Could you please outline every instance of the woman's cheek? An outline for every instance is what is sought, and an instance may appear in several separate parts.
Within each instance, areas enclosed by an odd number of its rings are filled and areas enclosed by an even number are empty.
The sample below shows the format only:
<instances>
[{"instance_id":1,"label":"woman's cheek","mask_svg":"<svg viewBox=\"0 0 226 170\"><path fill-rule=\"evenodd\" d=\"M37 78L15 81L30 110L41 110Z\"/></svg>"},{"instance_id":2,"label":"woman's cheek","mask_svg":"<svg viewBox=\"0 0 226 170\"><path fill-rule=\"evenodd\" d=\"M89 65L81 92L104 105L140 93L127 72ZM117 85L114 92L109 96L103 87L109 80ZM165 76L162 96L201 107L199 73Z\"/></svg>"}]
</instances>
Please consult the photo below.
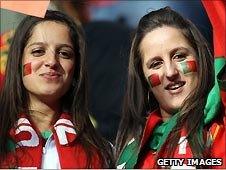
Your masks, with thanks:
<instances>
[{"instance_id":1,"label":"woman's cheek","mask_svg":"<svg viewBox=\"0 0 226 170\"><path fill-rule=\"evenodd\" d=\"M195 60L190 60L192 61L185 61L178 63L179 65L179 70L184 74L192 73L193 72L197 72L197 64Z\"/></svg>"},{"instance_id":2,"label":"woman's cheek","mask_svg":"<svg viewBox=\"0 0 226 170\"><path fill-rule=\"evenodd\" d=\"M148 76L148 81L150 85L152 88L157 86L161 84L160 77L158 73L155 73Z\"/></svg>"},{"instance_id":3,"label":"woman's cheek","mask_svg":"<svg viewBox=\"0 0 226 170\"><path fill-rule=\"evenodd\" d=\"M28 75L32 74L32 63L31 62L27 62L29 63L25 63L23 66L23 70L22 68L23 72L22 70L23 74L23 77Z\"/></svg>"}]
</instances>

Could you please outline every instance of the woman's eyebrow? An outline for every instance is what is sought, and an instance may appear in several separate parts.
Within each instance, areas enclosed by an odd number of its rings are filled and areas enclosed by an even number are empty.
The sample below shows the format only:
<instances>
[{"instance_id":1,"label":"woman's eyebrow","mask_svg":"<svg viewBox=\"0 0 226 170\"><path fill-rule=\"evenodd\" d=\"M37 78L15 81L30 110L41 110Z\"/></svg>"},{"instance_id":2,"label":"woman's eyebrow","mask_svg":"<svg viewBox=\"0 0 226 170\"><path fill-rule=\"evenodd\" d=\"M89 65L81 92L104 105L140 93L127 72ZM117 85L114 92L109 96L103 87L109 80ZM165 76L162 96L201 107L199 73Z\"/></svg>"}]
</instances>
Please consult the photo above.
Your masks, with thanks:
<instances>
[{"instance_id":1,"label":"woman's eyebrow","mask_svg":"<svg viewBox=\"0 0 226 170\"><path fill-rule=\"evenodd\" d=\"M73 50L74 50L73 46L72 46L68 44L59 44L58 43L57 48L61 48L65 47L70 48Z\"/></svg>"},{"instance_id":2,"label":"woman's eyebrow","mask_svg":"<svg viewBox=\"0 0 226 170\"><path fill-rule=\"evenodd\" d=\"M159 56L155 56L155 57L148 59L147 63L146 61L146 66L149 67L151 65L152 61L157 60L161 60L161 57Z\"/></svg>"},{"instance_id":3,"label":"woman's eyebrow","mask_svg":"<svg viewBox=\"0 0 226 170\"><path fill-rule=\"evenodd\" d=\"M171 50L170 49L170 54L173 54L177 52L178 51L182 51L187 53L190 52L190 49L185 47L177 47L175 48Z\"/></svg>"},{"instance_id":4,"label":"woman's eyebrow","mask_svg":"<svg viewBox=\"0 0 226 170\"><path fill-rule=\"evenodd\" d=\"M41 42L35 42L30 44L26 47L29 48L30 46L37 45L45 45L45 43Z\"/></svg>"}]
</instances>

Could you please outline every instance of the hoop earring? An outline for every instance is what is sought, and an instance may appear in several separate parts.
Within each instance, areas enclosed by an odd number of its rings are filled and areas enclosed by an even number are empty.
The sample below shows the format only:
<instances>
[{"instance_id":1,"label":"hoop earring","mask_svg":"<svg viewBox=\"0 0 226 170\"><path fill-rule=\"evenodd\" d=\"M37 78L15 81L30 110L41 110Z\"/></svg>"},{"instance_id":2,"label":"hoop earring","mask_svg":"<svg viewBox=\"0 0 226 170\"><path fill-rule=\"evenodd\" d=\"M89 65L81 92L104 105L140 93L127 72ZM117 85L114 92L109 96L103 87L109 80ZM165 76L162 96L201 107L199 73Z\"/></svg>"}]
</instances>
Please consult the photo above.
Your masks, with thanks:
<instances>
[{"instance_id":1,"label":"hoop earring","mask_svg":"<svg viewBox=\"0 0 226 170\"><path fill-rule=\"evenodd\" d=\"M72 86L75 87L77 86L77 81L76 80L72 80Z\"/></svg>"},{"instance_id":2,"label":"hoop earring","mask_svg":"<svg viewBox=\"0 0 226 170\"><path fill-rule=\"evenodd\" d=\"M150 99L151 101L150 91L148 91L147 100L148 106L150 110L151 106L151 104L150 101L151 103Z\"/></svg>"},{"instance_id":3,"label":"hoop earring","mask_svg":"<svg viewBox=\"0 0 226 170\"><path fill-rule=\"evenodd\" d=\"M149 93L150 93L148 90L148 94L147 96L148 104L150 99Z\"/></svg>"}]
</instances>

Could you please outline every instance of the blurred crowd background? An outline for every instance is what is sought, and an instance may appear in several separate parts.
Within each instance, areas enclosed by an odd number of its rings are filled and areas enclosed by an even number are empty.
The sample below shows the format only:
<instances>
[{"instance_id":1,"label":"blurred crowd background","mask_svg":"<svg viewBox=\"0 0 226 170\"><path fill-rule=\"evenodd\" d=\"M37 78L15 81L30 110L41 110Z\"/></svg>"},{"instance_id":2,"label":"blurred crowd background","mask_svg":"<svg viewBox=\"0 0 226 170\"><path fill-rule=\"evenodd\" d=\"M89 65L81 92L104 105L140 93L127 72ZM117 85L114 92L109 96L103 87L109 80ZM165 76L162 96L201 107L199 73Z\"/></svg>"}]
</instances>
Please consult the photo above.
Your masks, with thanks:
<instances>
[{"instance_id":1,"label":"blurred crowd background","mask_svg":"<svg viewBox=\"0 0 226 170\"><path fill-rule=\"evenodd\" d=\"M89 84L89 108L91 112L90 115L95 126L105 138L114 143L120 119L120 115L123 98L125 92L129 51L132 37L140 18L148 12L163 7L168 6L175 10L195 23L211 45L212 45L212 28L206 12L200 0L191 1L189 0L169 0L165 1L159 0L141 1L111 0L67 0L63 1L51 1L48 9L59 10L69 15L75 20L79 20L83 26L86 34ZM13 33L18 24L25 15L7 10L1 8L1 33L0 46L1 50L0 63L0 87L4 81L4 72L7 60L7 56L8 50Z\"/></svg>"}]
</instances>

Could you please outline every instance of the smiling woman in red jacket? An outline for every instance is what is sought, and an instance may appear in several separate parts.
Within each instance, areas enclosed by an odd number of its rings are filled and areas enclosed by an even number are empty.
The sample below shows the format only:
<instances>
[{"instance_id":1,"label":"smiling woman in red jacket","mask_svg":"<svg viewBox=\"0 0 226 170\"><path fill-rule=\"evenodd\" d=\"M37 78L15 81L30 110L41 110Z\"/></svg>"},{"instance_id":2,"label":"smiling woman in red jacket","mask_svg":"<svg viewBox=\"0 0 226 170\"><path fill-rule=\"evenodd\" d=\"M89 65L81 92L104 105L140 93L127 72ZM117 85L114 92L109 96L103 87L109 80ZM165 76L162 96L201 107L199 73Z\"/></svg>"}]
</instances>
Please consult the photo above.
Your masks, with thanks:
<instances>
[{"instance_id":1,"label":"smiling woman in red jacket","mask_svg":"<svg viewBox=\"0 0 226 170\"><path fill-rule=\"evenodd\" d=\"M21 22L16 31L10 48L8 58L5 75L5 82L1 90L0 97L0 168L40 168L47 169L74 168L107 168L111 166L111 156L109 143L104 140L95 130L88 116L87 91L87 76L85 52L85 43L83 35L83 31L79 23L74 23L68 16L56 11L47 11L44 18L28 16Z\"/></svg>"},{"instance_id":2,"label":"smiling woman in red jacket","mask_svg":"<svg viewBox=\"0 0 226 170\"><path fill-rule=\"evenodd\" d=\"M222 103L226 96L222 92L222 99L220 95L219 85L223 92L225 89L225 79L218 84L217 78L214 80L214 58L205 39L193 23L185 19L176 12L167 7L149 13L142 17L140 21L133 40L130 54L128 82L121 122L116 141L116 157L119 158L117 164L117 168L176 168L177 165L183 168L195 168L221 167L225 167L226 152L225 147L225 107ZM225 58L220 58L215 64L216 68L216 74L219 73L220 79L225 73ZM221 146L221 150L215 146ZM172 160L168 158L176 158L178 159Z\"/></svg>"}]
</instances>

